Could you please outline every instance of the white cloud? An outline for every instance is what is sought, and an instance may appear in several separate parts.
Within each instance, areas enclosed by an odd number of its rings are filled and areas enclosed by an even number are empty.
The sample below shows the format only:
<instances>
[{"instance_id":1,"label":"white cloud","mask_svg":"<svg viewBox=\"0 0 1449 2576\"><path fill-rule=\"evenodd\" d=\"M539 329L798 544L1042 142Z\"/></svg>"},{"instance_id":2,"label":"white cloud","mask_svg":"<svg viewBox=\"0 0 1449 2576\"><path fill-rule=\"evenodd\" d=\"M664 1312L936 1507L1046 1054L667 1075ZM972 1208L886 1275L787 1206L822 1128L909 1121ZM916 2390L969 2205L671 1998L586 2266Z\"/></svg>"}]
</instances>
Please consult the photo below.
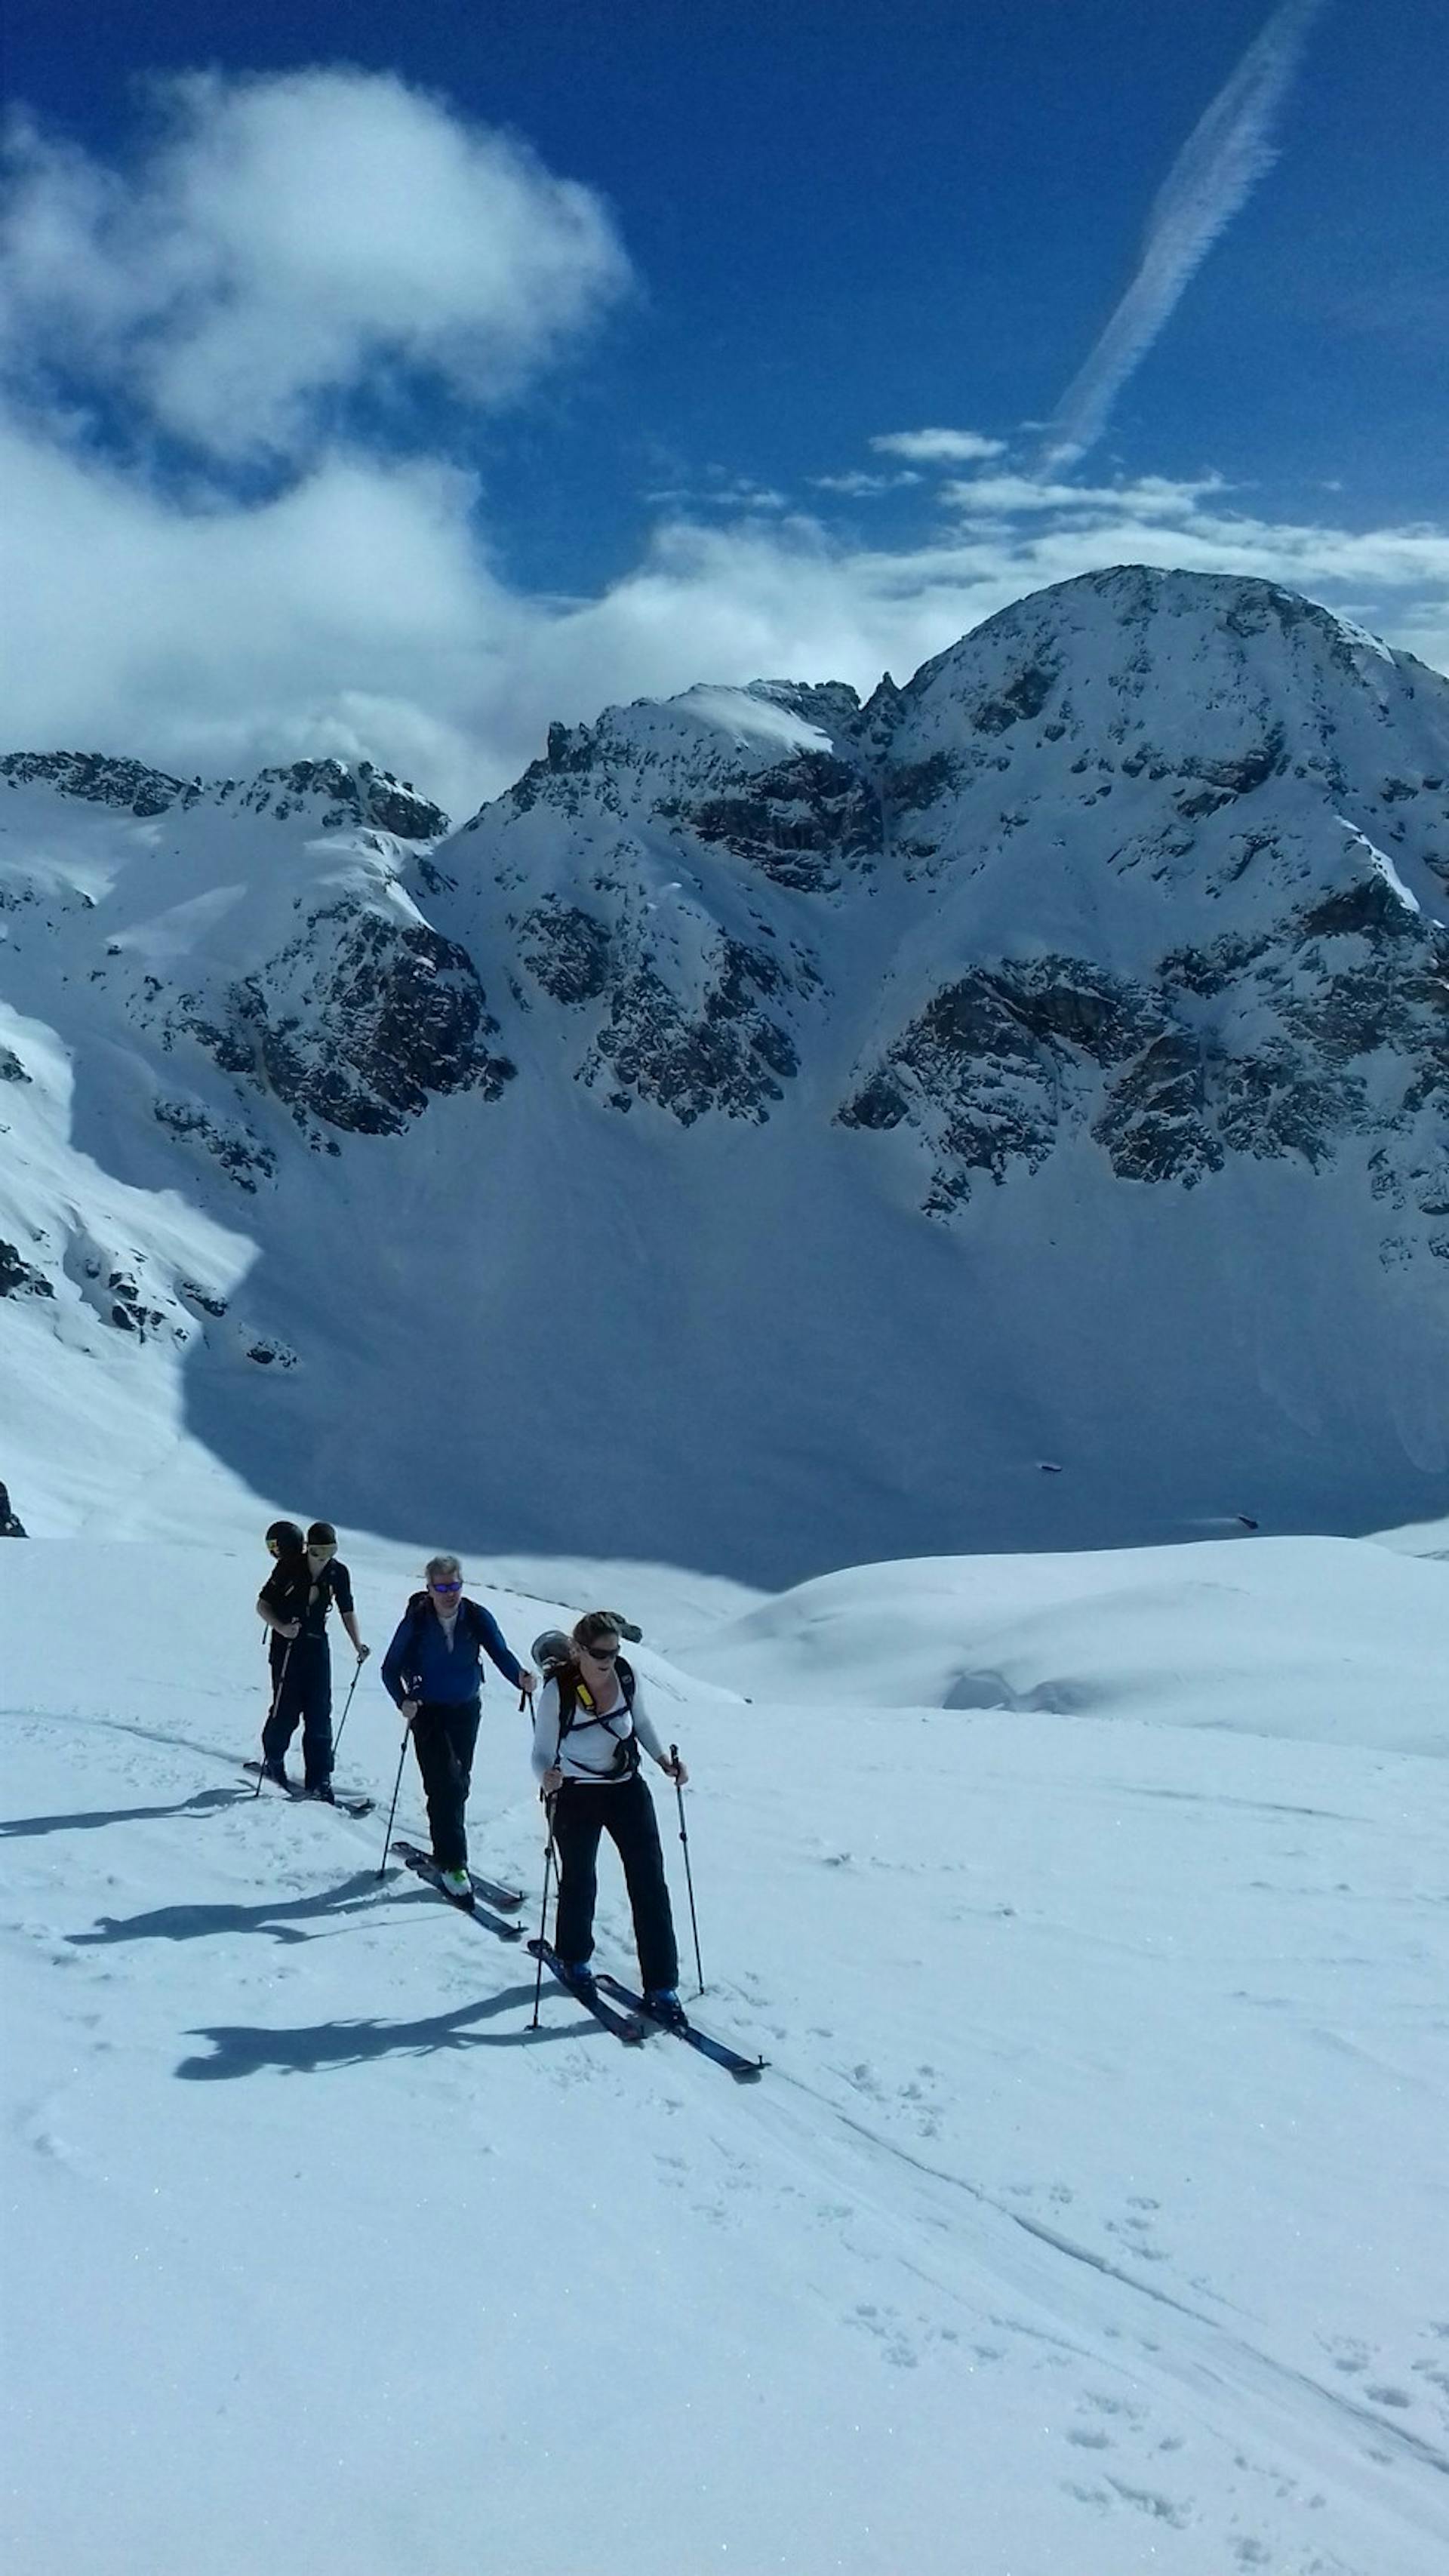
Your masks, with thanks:
<instances>
[{"instance_id":1,"label":"white cloud","mask_svg":"<svg viewBox=\"0 0 1449 2576\"><path fill-rule=\"evenodd\" d=\"M345 68L246 79L191 74L158 87L159 130L148 153L124 173L106 168L17 117L6 132L0 237L0 358L40 396L53 366L69 381L82 364L96 390L134 404L139 418L219 459L305 456L325 434L339 399L388 375L439 382L474 404L506 400L629 285L629 265L607 212L593 192L550 173L522 143L463 121L451 108L389 77Z\"/></svg>"},{"instance_id":2,"label":"white cloud","mask_svg":"<svg viewBox=\"0 0 1449 2576\"><path fill-rule=\"evenodd\" d=\"M1202 496L1225 489L1221 477L1211 476L1187 481L1141 476L1129 483L1092 487L1016 474L1004 474L949 481L939 489L941 504L969 517L1009 518L1016 515L1056 514L1067 520L1099 517L1104 511L1113 519L1138 514L1150 518L1179 518L1198 509Z\"/></svg>"},{"instance_id":3,"label":"white cloud","mask_svg":"<svg viewBox=\"0 0 1449 2576\"><path fill-rule=\"evenodd\" d=\"M990 460L1005 453L1005 442L972 431L944 428L925 428L873 436L869 443L874 452L896 456L911 464L965 464Z\"/></svg>"},{"instance_id":4,"label":"white cloud","mask_svg":"<svg viewBox=\"0 0 1449 2576\"><path fill-rule=\"evenodd\" d=\"M1275 159L1272 126L1296 69L1304 40L1323 0L1281 0L1183 146L1152 206L1135 276L1054 413L1042 454L1047 470L1075 461L1101 437L1114 401L1157 337L1204 257Z\"/></svg>"},{"instance_id":5,"label":"white cloud","mask_svg":"<svg viewBox=\"0 0 1449 2576\"><path fill-rule=\"evenodd\" d=\"M813 517L748 513L725 526L676 512L660 523L640 564L596 599L557 604L520 595L500 579L479 536L473 479L434 465L331 452L281 497L251 506L217 502L185 509L27 429L0 434L0 475L12 503L0 536L0 587L20 609L0 625L0 684L7 748L93 748L153 759L184 774L240 773L271 759L338 752L399 771L460 815L508 783L541 748L549 719L588 720L611 701L763 676L844 677L867 691L887 666L901 679L981 619L1035 588L1120 561L1259 574L1325 599L1430 661L1449 666L1449 526L1364 529L1235 514L1220 483L1147 479L1049 494L1005 476L952 488L957 504L930 541L897 548L838 542Z\"/></svg>"},{"instance_id":6,"label":"white cloud","mask_svg":"<svg viewBox=\"0 0 1449 2576\"><path fill-rule=\"evenodd\" d=\"M923 478L914 470L905 469L894 473L874 473L858 470L833 475L823 475L810 478L811 488L851 498L875 498L891 491L920 484Z\"/></svg>"},{"instance_id":7,"label":"white cloud","mask_svg":"<svg viewBox=\"0 0 1449 2576\"><path fill-rule=\"evenodd\" d=\"M594 600L540 600L510 588L491 559L477 480L429 458L372 452L327 416L355 390L376 402L394 372L432 373L475 404L516 389L627 282L627 262L596 200L393 81L350 71L262 82L187 81L167 91L160 140L125 176L22 129L12 140L12 191L0 237L0 305L23 386L0 411L2 748L95 748L216 775L310 753L372 758L462 813L509 782L540 749L550 718L591 719L610 700L780 674L873 686L885 666L901 677L987 615L1040 585L1122 561L1260 573L1323 598L1430 660L1449 665L1449 526L1368 528L1243 515L1218 477L1071 484L1012 471L1001 441L959 428L897 431L871 441L881 469L816 479L848 500L930 479L939 514L927 539L863 547L728 466L705 467L692 498L660 494L656 527L637 566ZM93 402L125 402L136 440L124 468L89 434L77 387ZM148 473L145 440L159 428L192 441L189 484ZM267 497L243 496L234 462L262 450L286 463ZM75 413L63 415L28 362L36 349L60 368Z\"/></svg>"}]
</instances>

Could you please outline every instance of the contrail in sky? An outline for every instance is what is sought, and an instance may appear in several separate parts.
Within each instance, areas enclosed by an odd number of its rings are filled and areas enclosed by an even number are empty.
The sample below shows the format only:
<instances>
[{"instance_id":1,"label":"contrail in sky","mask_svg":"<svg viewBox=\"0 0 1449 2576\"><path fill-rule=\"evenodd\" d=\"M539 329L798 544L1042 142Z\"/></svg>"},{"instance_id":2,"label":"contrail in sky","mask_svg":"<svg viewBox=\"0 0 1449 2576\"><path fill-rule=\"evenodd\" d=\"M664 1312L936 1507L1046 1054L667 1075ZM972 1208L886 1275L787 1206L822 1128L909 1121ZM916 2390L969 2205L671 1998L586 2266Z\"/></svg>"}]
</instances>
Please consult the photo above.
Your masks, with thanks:
<instances>
[{"instance_id":1,"label":"contrail in sky","mask_svg":"<svg viewBox=\"0 0 1449 2576\"><path fill-rule=\"evenodd\" d=\"M1270 132L1322 0L1280 0L1262 30L1184 144L1151 208L1137 272L1087 359L1061 399L1049 425L1039 462L1043 471L1073 463L1101 437L1115 399L1157 337L1205 255L1276 158Z\"/></svg>"}]
</instances>

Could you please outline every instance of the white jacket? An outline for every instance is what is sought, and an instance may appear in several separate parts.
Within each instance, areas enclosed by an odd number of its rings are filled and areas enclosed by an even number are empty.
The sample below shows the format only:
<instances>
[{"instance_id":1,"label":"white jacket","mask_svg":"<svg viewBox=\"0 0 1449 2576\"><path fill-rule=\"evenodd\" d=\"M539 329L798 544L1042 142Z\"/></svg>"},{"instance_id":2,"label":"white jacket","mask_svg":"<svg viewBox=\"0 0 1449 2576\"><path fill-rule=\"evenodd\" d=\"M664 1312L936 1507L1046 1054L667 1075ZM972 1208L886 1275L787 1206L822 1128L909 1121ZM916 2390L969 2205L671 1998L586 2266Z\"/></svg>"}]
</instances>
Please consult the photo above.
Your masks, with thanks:
<instances>
[{"instance_id":1,"label":"white jacket","mask_svg":"<svg viewBox=\"0 0 1449 2576\"><path fill-rule=\"evenodd\" d=\"M617 1703L598 1717L580 1699L560 1749L559 1735L560 1709L558 1680L550 1678L536 1695L532 1766L539 1780L552 1767L558 1767L566 1778L615 1785L625 1775L613 1769L616 1744L635 1734L642 1749L662 1763L667 1757L645 1707L644 1689L636 1674L632 1722L621 1691Z\"/></svg>"}]
</instances>

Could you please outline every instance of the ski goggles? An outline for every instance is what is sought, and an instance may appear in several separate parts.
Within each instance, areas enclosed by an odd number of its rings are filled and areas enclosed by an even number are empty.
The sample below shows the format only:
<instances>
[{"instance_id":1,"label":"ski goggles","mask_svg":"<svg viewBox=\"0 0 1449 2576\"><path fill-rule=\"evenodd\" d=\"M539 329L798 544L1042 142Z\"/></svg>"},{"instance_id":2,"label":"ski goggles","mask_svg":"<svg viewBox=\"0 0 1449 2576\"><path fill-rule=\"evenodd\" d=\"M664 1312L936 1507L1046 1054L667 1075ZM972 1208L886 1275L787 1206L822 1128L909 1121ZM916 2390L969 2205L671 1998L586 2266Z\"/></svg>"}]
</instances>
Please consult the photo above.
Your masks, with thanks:
<instances>
[{"instance_id":1,"label":"ski goggles","mask_svg":"<svg viewBox=\"0 0 1449 2576\"><path fill-rule=\"evenodd\" d=\"M433 1592L444 1595L453 1595L461 1593L463 1586L462 1580L445 1580L431 1579L429 1587Z\"/></svg>"}]
</instances>

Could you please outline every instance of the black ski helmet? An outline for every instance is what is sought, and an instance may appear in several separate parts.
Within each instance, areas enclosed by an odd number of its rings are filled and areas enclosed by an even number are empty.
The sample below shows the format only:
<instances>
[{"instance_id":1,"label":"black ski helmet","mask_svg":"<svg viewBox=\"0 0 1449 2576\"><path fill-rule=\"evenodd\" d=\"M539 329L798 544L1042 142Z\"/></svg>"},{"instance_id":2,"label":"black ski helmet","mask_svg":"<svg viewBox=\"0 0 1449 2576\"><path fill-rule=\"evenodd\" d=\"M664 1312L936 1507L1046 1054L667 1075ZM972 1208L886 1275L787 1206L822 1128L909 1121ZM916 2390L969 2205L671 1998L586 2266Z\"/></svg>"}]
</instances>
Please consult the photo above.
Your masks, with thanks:
<instances>
[{"instance_id":1,"label":"black ski helmet","mask_svg":"<svg viewBox=\"0 0 1449 2576\"><path fill-rule=\"evenodd\" d=\"M554 1629L543 1633L533 1641L530 1651L530 1659L533 1666L544 1672L568 1661L571 1653L571 1641L564 1632Z\"/></svg>"},{"instance_id":2,"label":"black ski helmet","mask_svg":"<svg viewBox=\"0 0 1449 2576\"><path fill-rule=\"evenodd\" d=\"M305 1541L301 1528L291 1520L275 1520L266 1531L266 1544L270 1552L277 1557L305 1552Z\"/></svg>"}]
</instances>

